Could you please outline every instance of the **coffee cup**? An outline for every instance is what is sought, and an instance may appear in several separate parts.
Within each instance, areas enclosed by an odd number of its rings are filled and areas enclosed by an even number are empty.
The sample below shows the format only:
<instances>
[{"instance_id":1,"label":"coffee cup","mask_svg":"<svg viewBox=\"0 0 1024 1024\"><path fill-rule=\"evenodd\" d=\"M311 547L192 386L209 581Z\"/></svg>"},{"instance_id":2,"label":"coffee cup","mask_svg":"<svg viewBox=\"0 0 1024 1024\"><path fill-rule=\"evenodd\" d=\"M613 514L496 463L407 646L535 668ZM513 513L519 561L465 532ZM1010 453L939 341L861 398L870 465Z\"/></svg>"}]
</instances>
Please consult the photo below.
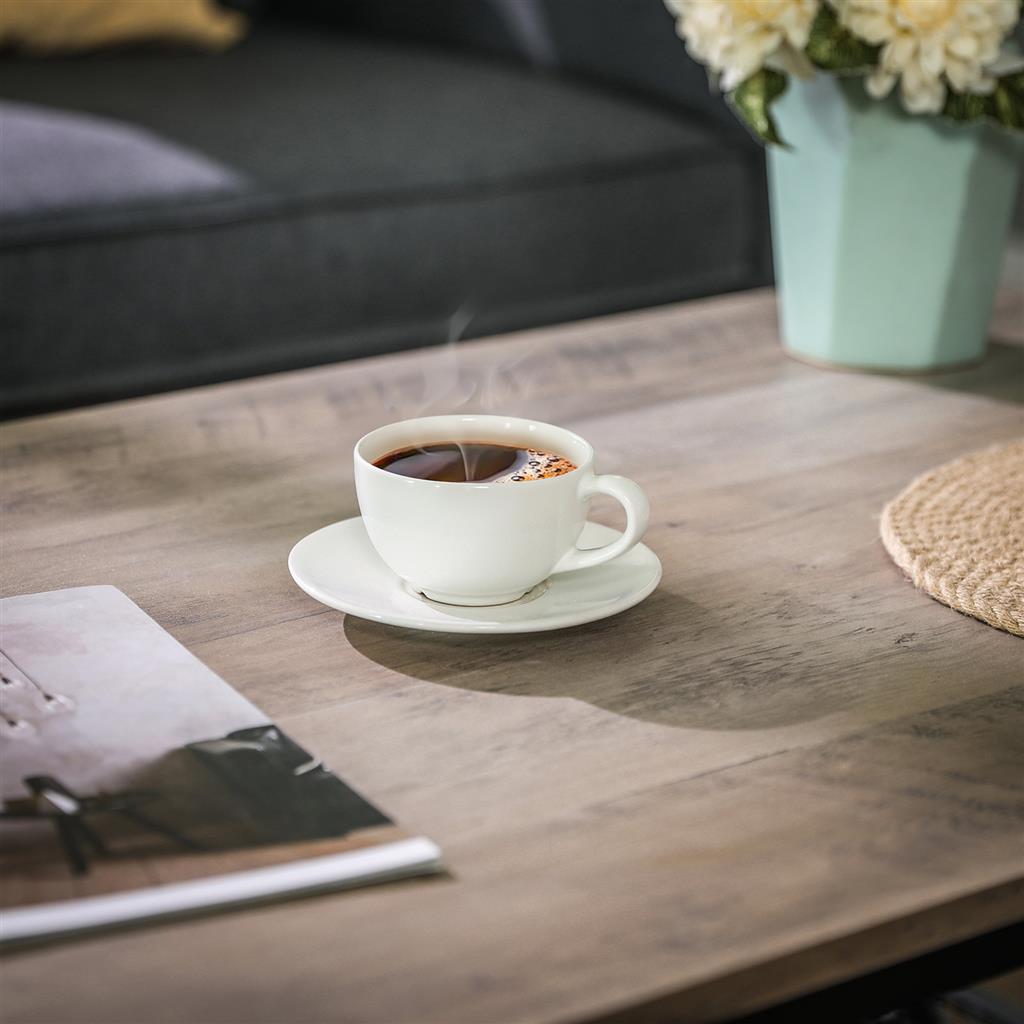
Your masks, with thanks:
<instances>
[{"instance_id":1,"label":"coffee cup","mask_svg":"<svg viewBox=\"0 0 1024 1024\"><path fill-rule=\"evenodd\" d=\"M412 589L437 602L466 606L498 605L518 600L548 577L601 565L626 553L641 540L647 525L650 505L638 484L622 476L594 474L594 448L570 430L533 420L500 416L459 414L411 419L372 430L357 442L354 452L355 483L362 518L370 541L385 564ZM377 465L392 453L419 446L470 443L500 445L556 453L574 467L557 475L532 479L454 482L399 475ZM588 515L590 500L596 494L610 495L624 507L627 522L623 535L603 547L585 550L576 547Z\"/></svg>"}]
</instances>

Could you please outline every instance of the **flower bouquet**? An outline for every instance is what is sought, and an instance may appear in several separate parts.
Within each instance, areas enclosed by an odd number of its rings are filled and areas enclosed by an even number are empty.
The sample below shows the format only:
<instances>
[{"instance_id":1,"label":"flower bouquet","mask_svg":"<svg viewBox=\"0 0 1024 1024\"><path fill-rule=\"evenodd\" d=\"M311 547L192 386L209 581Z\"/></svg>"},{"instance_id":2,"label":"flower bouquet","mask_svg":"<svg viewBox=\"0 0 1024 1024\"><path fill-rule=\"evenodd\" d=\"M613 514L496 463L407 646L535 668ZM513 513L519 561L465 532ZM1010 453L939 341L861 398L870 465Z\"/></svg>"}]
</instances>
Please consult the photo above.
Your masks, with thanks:
<instances>
[{"instance_id":1,"label":"flower bouquet","mask_svg":"<svg viewBox=\"0 0 1024 1024\"><path fill-rule=\"evenodd\" d=\"M971 361L982 356L1024 150L1024 60L1011 36L1021 17L1021 0L665 0L689 53L707 66L711 80L756 137L768 144L774 250L784 344L796 355L814 361L866 369L926 371Z\"/></svg>"}]
</instances>

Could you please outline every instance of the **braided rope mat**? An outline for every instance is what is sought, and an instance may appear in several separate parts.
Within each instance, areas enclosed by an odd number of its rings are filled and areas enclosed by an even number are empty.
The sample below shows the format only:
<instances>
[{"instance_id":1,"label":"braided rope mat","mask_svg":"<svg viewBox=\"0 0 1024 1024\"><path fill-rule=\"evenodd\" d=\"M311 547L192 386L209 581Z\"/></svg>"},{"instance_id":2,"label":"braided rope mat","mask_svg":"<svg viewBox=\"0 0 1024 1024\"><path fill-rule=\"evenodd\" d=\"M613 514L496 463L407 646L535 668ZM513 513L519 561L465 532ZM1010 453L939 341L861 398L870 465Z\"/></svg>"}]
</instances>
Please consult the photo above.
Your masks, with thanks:
<instances>
[{"instance_id":1,"label":"braided rope mat","mask_svg":"<svg viewBox=\"0 0 1024 1024\"><path fill-rule=\"evenodd\" d=\"M1012 634L1024 637L1024 440L977 451L919 476L882 511L881 539L896 564L908 574L915 585L940 602Z\"/></svg>"}]
</instances>

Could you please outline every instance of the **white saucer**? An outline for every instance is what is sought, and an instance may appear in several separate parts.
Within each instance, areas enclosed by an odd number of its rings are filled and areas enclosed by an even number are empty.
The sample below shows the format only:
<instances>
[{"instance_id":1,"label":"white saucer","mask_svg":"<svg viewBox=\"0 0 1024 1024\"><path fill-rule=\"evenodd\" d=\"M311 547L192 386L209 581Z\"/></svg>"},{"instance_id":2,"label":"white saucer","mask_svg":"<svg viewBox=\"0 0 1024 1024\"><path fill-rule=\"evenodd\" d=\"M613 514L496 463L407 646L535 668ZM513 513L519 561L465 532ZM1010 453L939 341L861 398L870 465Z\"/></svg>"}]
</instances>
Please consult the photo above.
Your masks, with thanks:
<instances>
[{"instance_id":1,"label":"white saucer","mask_svg":"<svg viewBox=\"0 0 1024 1024\"><path fill-rule=\"evenodd\" d=\"M368 538L361 519L357 517L326 526L299 541L288 556L290 574L301 589L321 603L353 615L393 625L438 632L503 634L552 630L594 621L619 613L639 603L655 589L663 571L658 557L642 543L613 561L599 566L555 575L515 602L501 606L469 607L445 605L416 594L383 564ZM579 544L586 549L610 543L620 535L616 530L594 523L586 523Z\"/></svg>"}]
</instances>

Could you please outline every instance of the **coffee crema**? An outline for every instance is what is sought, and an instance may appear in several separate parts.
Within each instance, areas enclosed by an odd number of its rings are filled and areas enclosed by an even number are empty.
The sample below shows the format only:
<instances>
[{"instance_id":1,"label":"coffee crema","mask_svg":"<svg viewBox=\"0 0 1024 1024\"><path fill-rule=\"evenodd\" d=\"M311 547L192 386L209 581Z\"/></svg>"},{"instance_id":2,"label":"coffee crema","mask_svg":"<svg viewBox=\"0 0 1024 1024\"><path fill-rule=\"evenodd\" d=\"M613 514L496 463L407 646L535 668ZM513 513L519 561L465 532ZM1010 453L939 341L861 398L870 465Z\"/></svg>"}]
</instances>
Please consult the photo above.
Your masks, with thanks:
<instances>
[{"instance_id":1,"label":"coffee crema","mask_svg":"<svg viewBox=\"0 0 1024 1024\"><path fill-rule=\"evenodd\" d=\"M389 453L374 461L373 465L388 472L411 478L445 482L498 483L538 480L563 475L578 468L571 460L552 452L495 443L466 441L462 442L441 442L403 448Z\"/></svg>"}]
</instances>

